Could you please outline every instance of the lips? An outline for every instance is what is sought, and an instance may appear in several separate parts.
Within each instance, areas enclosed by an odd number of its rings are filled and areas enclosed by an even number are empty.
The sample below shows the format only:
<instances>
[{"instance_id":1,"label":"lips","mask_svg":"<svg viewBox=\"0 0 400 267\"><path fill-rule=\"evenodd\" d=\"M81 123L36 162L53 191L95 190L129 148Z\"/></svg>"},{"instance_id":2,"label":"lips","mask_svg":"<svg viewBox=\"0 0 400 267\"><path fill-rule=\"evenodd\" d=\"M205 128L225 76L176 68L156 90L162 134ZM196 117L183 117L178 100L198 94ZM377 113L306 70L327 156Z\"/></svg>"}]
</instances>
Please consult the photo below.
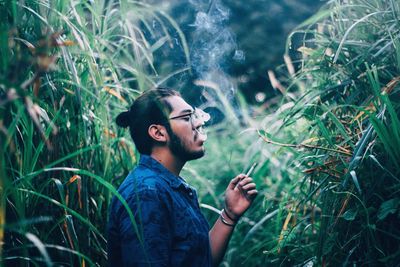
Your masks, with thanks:
<instances>
[{"instance_id":1,"label":"lips","mask_svg":"<svg viewBox=\"0 0 400 267\"><path fill-rule=\"evenodd\" d=\"M207 135L205 134L199 134L199 139L203 144L207 139Z\"/></svg>"},{"instance_id":2,"label":"lips","mask_svg":"<svg viewBox=\"0 0 400 267\"><path fill-rule=\"evenodd\" d=\"M203 130L202 126L201 126L194 128L195 134L195 140L197 140L201 142L201 146L207 139L207 134L204 133Z\"/></svg>"}]
</instances>

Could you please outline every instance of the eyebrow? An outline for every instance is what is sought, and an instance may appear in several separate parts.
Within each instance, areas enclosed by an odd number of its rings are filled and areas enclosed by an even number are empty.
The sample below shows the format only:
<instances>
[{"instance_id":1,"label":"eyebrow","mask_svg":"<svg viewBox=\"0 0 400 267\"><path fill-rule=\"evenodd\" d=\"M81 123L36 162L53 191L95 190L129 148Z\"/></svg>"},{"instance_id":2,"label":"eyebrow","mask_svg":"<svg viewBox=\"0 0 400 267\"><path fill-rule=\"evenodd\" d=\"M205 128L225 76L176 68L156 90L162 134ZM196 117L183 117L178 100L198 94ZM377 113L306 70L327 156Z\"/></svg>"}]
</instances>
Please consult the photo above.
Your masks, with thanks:
<instances>
[{"instance_id":1,"label":"eyebrow","mask_svg":"<svg viewBox=\"0 0 400 267\"><path fill-rule=\"evenodd\" d=\"M177 114L181 115L182 113L182 115L186 113L190 113L194 111L194 109L185 109L183 110L179 113Z\"/></svg>"}]
</instances>

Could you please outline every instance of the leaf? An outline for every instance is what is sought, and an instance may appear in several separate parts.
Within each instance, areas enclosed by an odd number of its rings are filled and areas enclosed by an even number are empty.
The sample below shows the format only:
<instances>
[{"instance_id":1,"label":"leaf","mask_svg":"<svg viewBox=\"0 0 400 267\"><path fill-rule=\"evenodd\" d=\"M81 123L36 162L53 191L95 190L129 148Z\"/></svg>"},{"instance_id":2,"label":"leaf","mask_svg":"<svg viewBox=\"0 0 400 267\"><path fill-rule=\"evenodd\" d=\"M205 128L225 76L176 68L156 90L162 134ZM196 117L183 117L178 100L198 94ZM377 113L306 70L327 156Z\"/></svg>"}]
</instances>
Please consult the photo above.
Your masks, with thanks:
<instances>
[{"instance_id":1,"label":"leaf","mask_svg":"<svg viewBox=\"0 0 400 267\"><path fill-rule=\"evenodd\" d=\"M355 185L359 193L361 194L362 191L361 190L358 180L356 173L353 169L351 172L350 170L350 174Z\"/></svg>"},{"instance_id":2,"label":"leaf","mask_svg":"<svg viewBox=\"0 0 400 267\"><path fill-rule=\"evenodd\" d=\"M29 233L25 233L25 237L34 244L34 245L39 251L43 258L46 265L47 266L52 266L52 262L46 249L44 244L42 242L37 236L33 234L28 232Z\"/></svg>"},{"instance_id":3,"label":"leaf","mask_svg":"<svg viewBox=\"0 0 400 267\"><path fill-rule=\"evenodd\" d=\"M342 216L342 218L348 221L352 221L356 218L357 212L356 210L347 210Z\"/></svg>"},{"instance_id":4,"label":"leaf","mask_svg":"<svg viewBox=\"0 0 400 267\"><path fill-rule=\"evenodd\" d=\"M120 94L120 93L111 88L106 86L105 88L104 86L104 89L105 91L119 99L121 101L125 103L127 102Z\"/></svg>"},{"instance_id":5,"label":"leaf","mask_svg":"<svg viewBox=\"0 0 400 267\"><path fill-rule=\"evenodd\" d=\"M314 15L303 22L298 26L295 28L301 28L307 26L316 24L316 23L321 21L327 18L332 14L332 10L330 9L326 9L328 10L322 10L318 12Z\"/></svg>"},{"instance_id":6,"label":"leaf","mask_svg":"<svg viewBox=\"0 0 400 267\"><path fill-rule=\"evenodd\" d=\"M400 203L399 204L400 199L398 198L393 198L395 199L391 199L382 203L378 211L377 217L378 215L378 220L382 220L386 218L389 214L394 214L396 211Z\"/></svg>"},{"instance_id":7,"label":"leaf","mask_svg":"<svg viewBox=\"0 0 400 267\"><path fill-rule=\"evenodd\" d=\"M305 55L312 55L312 54L314 51L314 49L303 46L301 47L300 47L296 50Z\"/></svg>"},{"instance_id":8,"label":"leaf","mask_svg":"<svg viewBox=\"0 0 400 267\"><path fill-rule=\"evenodd\" d=\"M332 141L332 135L321 120L318 118L316 118L316 125L317 125L319 129L321 134L329 144L330 146L334 146L334 145Z\"/></svg>"}]
</instances>

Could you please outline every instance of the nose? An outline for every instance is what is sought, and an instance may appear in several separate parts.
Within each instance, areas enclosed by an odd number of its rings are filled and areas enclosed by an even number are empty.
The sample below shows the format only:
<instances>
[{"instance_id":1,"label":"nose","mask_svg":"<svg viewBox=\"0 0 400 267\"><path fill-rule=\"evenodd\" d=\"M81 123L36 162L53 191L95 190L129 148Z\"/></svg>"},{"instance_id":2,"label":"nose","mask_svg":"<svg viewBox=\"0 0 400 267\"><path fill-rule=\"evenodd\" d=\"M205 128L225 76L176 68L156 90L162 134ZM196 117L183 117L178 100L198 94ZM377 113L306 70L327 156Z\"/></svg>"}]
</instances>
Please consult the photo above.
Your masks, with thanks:
<instances>
[{"instance_id":1,"label":"nose","mask_svg":"<svg viewBox=\"0 0 400 267\"><path fill-rule=\"evenodd\" d=\"M192 127L195 129L199 127L204 125L205 123L205 121L200 118L196 116L192 116Z\"/></svg>"},{"instance_id":2,"label":"nose","mask_svg":"<svg viewBox=\"0 0 400 267\"><path fill-rule=\"evenodd\" d=\"M192 115L192 128L196 131L201 134L205 134L205 132L202 126L204 126L206 121L207 122L210 118L210 115L201 110L197 108L196 108L193 114Z\"/></svg>"},{"instance_id":3,"label":"nose","mask_svg":"<svg viewBox=\"0 0 400 267\"><path fill-rule=\"evenodd\" d=\"M197 127L200 126L204 125L206 122L210 120L210 115L202 110L198 108L195 108L194 114L193 114L192 118L194 121L194 123Z\"/></svg>"}]
</instances>

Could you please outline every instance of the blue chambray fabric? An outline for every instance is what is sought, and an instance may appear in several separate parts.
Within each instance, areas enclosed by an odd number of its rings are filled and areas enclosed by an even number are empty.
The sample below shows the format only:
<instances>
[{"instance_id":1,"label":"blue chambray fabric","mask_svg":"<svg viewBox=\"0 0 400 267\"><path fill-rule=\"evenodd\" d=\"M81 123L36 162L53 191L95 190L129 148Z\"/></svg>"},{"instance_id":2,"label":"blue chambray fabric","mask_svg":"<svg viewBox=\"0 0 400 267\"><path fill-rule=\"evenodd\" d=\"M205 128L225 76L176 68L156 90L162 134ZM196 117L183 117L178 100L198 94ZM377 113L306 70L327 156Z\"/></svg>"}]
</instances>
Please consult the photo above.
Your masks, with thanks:
<instances>
[{"instance_id":1,"label":"blue chambray fabric","mask_svg":"<svg viewBox=\"0 0 400 267\"><path fill-rule=\"evenodd\" d=\"M207 221L200 211L196 191L181 178L174 175L158 162L149 156L142 154L138 165L127 177L119 187L118 191L127 202L135 218L137 230L133 225L125 208L114 195L110 206L107 230L108 238L108 258L109 266L117 267L122 266L162 266L181 267L196 266L207 267L212 265L209 238L209 226Z\"/></svg>"}]
</instances>

